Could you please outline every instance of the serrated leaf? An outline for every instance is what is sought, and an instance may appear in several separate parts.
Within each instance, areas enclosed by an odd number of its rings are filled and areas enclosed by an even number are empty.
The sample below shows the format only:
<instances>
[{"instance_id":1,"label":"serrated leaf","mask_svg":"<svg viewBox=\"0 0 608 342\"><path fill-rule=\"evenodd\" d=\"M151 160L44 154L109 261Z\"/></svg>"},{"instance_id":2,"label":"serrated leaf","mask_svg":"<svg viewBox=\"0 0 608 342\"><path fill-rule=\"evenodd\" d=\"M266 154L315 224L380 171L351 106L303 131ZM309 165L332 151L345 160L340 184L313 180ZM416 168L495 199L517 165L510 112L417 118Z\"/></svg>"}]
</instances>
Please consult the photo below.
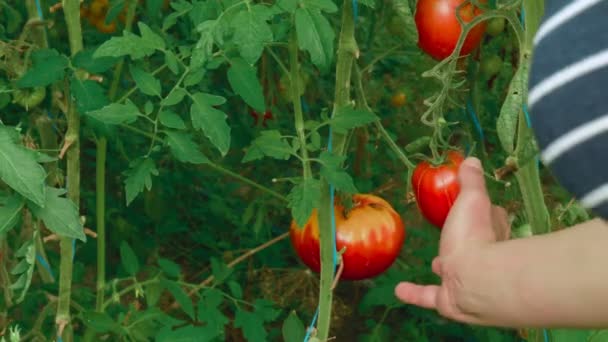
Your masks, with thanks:
<instances>
[{"instance_id":1,"label":"serrated leaf","mask_svg":"<svg viewBox=\"0 0 608 342\"><path fill-rule=\"evenodd\" d=\"M197 26L197 30L201 36L196 44L193 49L192 54L190 58L190 68L194 70L204 65L208 60L212 54L214 42L214 38L217 27L217 20L209 20L204 22Z\"/></svg>"},{"instance_id":2,"label":"serrated leaf","mask_svg":"<svg viewBox=\"0 0 608 342\"><path fill-rule=\"evenodd\" d=\"M175 12L171 13L165 17L164 22L163 20L162 31L166 31L174 25L180 17L188 13L192 8L192 4L183 0L178 1L173 1L169 4Z\"/></svg>"},{"instance_id":3,"label":"serrated leaf","mask_svg":"<svg viewBox=\"0 0 608 342\"><path fill-rule=\"evenodd\" d=\"M51 231L62 237L74 238L86 242L86 237L84 233L84 229L81 223L77 206L70 200L61 196L65 193L65 190L47 187L45 199L43 207L31 202L27 204L34 216L42 219L46 227Z\"/></svg>"},{"instance_id":4,"label":"serrated leaf","mask_svg":"<svg viewBox=\"0 0 608 342\"><path fill-rule=\"evenodd\" d=\"M132 276L136 275L140 268L140 264L138 259L135 253L128 243L123 240L120 246L120 250L121 260L123 266L127 272Z\"/></svg>"},{"instance_id":5,"label":"serrated leaf","mask_svg":"<svg viewBox=\"0 0 608 342\"><path fill-rule=\"evenodd\" d=\"M31 57L33 65L16 83L17 86L21 88L32 87L39 87L46 86L63 79L65 76L65 71L69 63L68 58L59 54L59 52L53 49L40 49L33 51Z\"/></svg>"},{"instance_id":6,"label":"serrated leaf","mask_svg":"<svg viewBox=\"0 0 608 342\"><path fill-rule=\"evenodd\" d=\"M248 149L243 161L246 162L262 158L264 156L282 160L288 160L293 151L293 149L285 139L283 139L279 131L275 130L266 130L261 132L261 135L254 140Z\"/></svg>"},{"instance_id":7,"label":"serrated leaf","mask_svg":"<svg viewBox=\"0 0 608 342\"><path fill-rule=\"evenodd\" d=\"M266 109L262 87L257 77L256 69L241 59L234 59L229 70L228 69L227 76L228 80L233 90L250 106L259 112L264 112Z\"/></svg>"},{"instance_id":8,"label":"serrated leaf","mask_svg":"<svg viewBox=\"0 0 608 342\"><path fill-rule=\"evenodd\" d=\"M176 88L170 93L161 101L161 105L164 106L172 106L177 104L181 102L187 93L183 88Z\"/></svg>"},{"instance_id":9,"label":"serrated leaf","mask_svg":"<svg viewBox=\"0 0 608 342\"><path fill-rule=\"evenodd\" d=\"M295 311L292 311L284 322L282 328L282 335L285 342L299 342L303 341L306 334L305 326L304 325L297 315Z\"/></svg>"},{"instance_id":10,"label":"serrated leaf","mask_svg":"<svg viewBox=\"0 0 608 342\"><path fill-rule=\"evenodd\" d=\"M175 75L178 75L180 70L178 59L176 55L171 51L165 51L165 62L170 71Z\"/></svg>"},{"instance_id":11,"label":"serrated leaf","mask_svg":"<svg viewBox=\"0 0 608 342\"><path fill-rule=\"evenodd\" d=\"M320 172L323 177L338 190L348 193L356 193L357 191L352 178L341 166L346 157L342 156L338 156L327 151L321 152L320 159L322 164Z\"/></svg>"},{"instance_id":12,"label":"serrated leaf","mask_svg":"<svg viewBox=\"0 0 608 342\"><path fill-rule=\"evenodd\" d=\"M126 178L124 182L125 185L126 201L127 206L136 198L138 194L144 191L144 189L150 190L152 187L152 176L158 176L159 173L154 162L151 158L139 158L132 162L129 169L124 172Z\"/></svg>"},{"instance_id":13,"label":"serrated leaf","mask_svg":"<svg viewBox=\"0 0 608 342\"><path fill-rule=\"evenodd\" d=\"M165 50L165 42L163 38L156 33L148 26L142 21L139 21L138 24L142 40L147 47L156 49L157 50Z\"/></svg>"},{"instance_id":14,"label":"serrated leaf","mask_svg":"<svg viewBox=\"0 0 608 342\"><path fill-rule=\"evenodd\" d=\"M214 276L214 284L218 285L222 283L233 273L234 269L229 267L223 262L216 258L211 258L212 275Z\"/></svg>"},{"instance_id":15,"label":"serrated leaf","mask_svg":"<svg viewBox=\"0 0 608 342\"><path fill-rule=\"evenodd\" d=\"M518 117L523 108L525 92L527 92L527 68L524 62L515 73L510 83L508 92L501 108L499 116L497 119L497 134L500 142L504 150L509 154L513 153L515 149L515 140L517 129Z\"/></svg>"},{"instance_id":16,"label":"serrated leaf","mask_svg":"<svg viewBox=\"0 0 608 342\"><path fill-rule=\"evenodd\" d=\"M234 297L238 299L242 299L243 297L243 292L241 287L239 283L233 280L232 280L227 283L227 284L233 297Z\"/></svg>"},{"instance_id":17,"label":"serrated leaf","mask_svg":"<svg viewBox=\"0 0 608 342\"><path fill-rule=\"evenodd\" d=\"M179 129L185 129L186 127L184 120L177 114L171 111L163 110L159 115L159 119L162 125L163 125L170 128Z\"/></svg>"},{"instance_id":18,"label":"serrated leaf","mask_svg":"<svg viewBox=\"0 0 608 342\"><path fill-rule=\"evenodd\" d=\"M156 47L153 42L147 41L143 39L139 36L128 31L124 31L123 36L113 37L106 41L98 47L94 54L94 58L103 57L120 57L128 55L134 60L137 60L151 55L156 51Z\"/></svg>"},{"instance_id":19,"label":"serrated leaf","mask_svg":"<svg viewBox=\"0 0 608 342\"><path fill-rule=\"evenodd\" d=\"M95 49L87 49L79 52L72 58L72 63L75 67L84 69L92 73L102 73L108 70L117 63L118 59L111 57L106 57L94 58Z\"/></svg>"},{"instance_id":20,"label":"serrated leaf","mask_svg":"<svg viewBox=\"0 0 608 342\"><path fill-rule=\"evenodd\" d=\"M209 162L208 158L200 151L197 145L193 142L190 134L171 131L166 131L167 139L167 143L169 146L172 153L178 161L196 164L200 164Z\"/></svg>"},{"instance_id":21,"label":"serrated leaf","mask_svg":"<svg viewBox=\"0 0 608 342\"><path fill-rule=\"evenodd\" d=\"M106 96L106 92L97 82L89 80L81 80L76 77L72 77L70 80L70 88L71 94L75 99L79 114L85 114L90 111L97 110L109 104L109 100Z\"/></svg>"},{"instance_id":22,"label":"serrated leaf","mask_svg":"<svg viewBox=\"0 0 608 342\"><path fill-rule=\"evenodd\" d=\"M299 227L303 227L311 216L313 209L318 207L321 195L321 186L319 180L310 178L309 179L303 180L297 183L292 189L287 197L288 201L287 207L291 209L292 216Z\"/></svg>"},{"instance_id":23,"label":"serrated leaf","mask_svg":"<svg viewBox=\"0 0 608 342\"><path fill-rule=\"evenodd\" d=\"M179 277L181 273L181 269L179 265L172 261L168 259L163 258L159 258L158 263L160 267L164 273L171 277L177 278Z\"/></svg>"},{"instance_id":24,"label":"serrated leaf","mask_svg":"<svg viewBox=\"0 0 608 342\"><path fill-rule=\"evenodd\" d=\"M220 97L202 93L197 93L192 96L191 116L192 124L195 129L202 130L205 135L224 157L229 150L231 138L230 134L232 130L226 121L227 117L225 113L213 107L217 102Z\"/></svg>"},{"instance_id":25,"label":"serrated leaf","mask_svg":"<svg viewBox=\"0 0 608 342\"><path fill-rule=\"evenodd\" d=\"M136 121L138 116L142 115L137 108L131 101L127 100L126 104L112 103L100 109L88 112L85 114L106 124L115 125L127 123L131 123Z\"/></svg>"},{"instance_id":26,"label":"serrated leaf","mask_svg":"<svg viewBox=\"0 0 608 342\"><path fill-rule=\"evenodd\" d=\"M21 213L21 211L25 203L23 199L19 196L12 196L7 199L6 203L2 206L0 206L0 237L7 232L15 226L19 220Z\"/></svg>"},{"instance_id":27,"label":"serrated leaf","mask_svg":"<svg viewBox=\"0 0 608 342\"><path fill-rule=\"evenodd\" d=\"M219 310L220 305L224 302L224 298L221 292L212 288L208 288L202 293L198 304L198 308L199 320L203 321L209 329L209 332L216 332L216 336L223 332L225 325L229 323L229 319L225 316L221 310Z\"/></svg>"},{"instance_id":28,"label":"serrated leaf","mask_svg":"<svg viewBox=\"0 0 608 342\"><path fill-rule=\"evenodd\" d=\"M361 127L380 119L373 113L369 111L365 110L358 110L351 107L346 107L336 112L330 121L330 124L335 132L344 134L349 130L354 128Z\"/></svg>"},{"instance_id":29,"label":"serrated leaf","mask_svg":"<svg viewBox=\"0 0 608 342\"><path fill-rule=\"evenodd\" d=\"M181 328L175 329L168 325L161 329L155 337L155 342L209 342L216 341L221 332L210 332L210 330L207 326L201 327L190 325Z\"/></svg>"},{"instance_id":30,"label":"serrated leaf","mask_svg":"<svg viewBox=\"0 0 608 342\"><path fill-rule=\"evenodd\" d=\"M325 17L321 14L319 10L304 8L297 8L295 18L298 43L300 49L308 51L313 63L320 68L327 68L333 60L334 42L335 34L331 26Z\"/></svg>"},{"instance_id":31,"label":"serrated leaf","mask_svg":"<svg viewBox=\"0 0 608 342\"><path fill-rule=\"evenodd\" d=\"M136 66L132 65L130 69L131 76L132 76L136 84L138 89L143 93L147 95L161 97L161 86L160 81L151 74L147 72Z\"/></svg>"},{"instance_id":32,"label":"serrated leaf","mask_svg":"<svg viewBox=\"0 0 608 342\"><path fill-rule=\"evenodd\" d=\"M266 299L256 299L254 303L255 310L255 314L259 317L265 322L271 322L277 319L277 317L281 314L281 310L274 308L274 303Z\"/></svg>"},{"instance_id":33,"label":"serrated leaf","mask_svg":"<svg viewBox=\"0 0 608 342\"><path fill-rule=\"evenodd\" d=\"M292 14L296 11L298 4L297 0L278 0L275 5L278 8L282 11L287 12ZM279 12L280 14L280 11L276 11Z\"/></svg>"},{"instance_id":34,"label":"serrated leaf","mask_svg":"<svg viewBox=\"0 0 608 342\"><path fill-rule=\"evenodd\" d=\"M255 64L261 55L265 45L273 41L273 34L271 28L266 22L268 19L268 9L263 5L258 4L250 7L239 12L234 17L231 25L234 29L234 36L233 40L239 50L241 57L250 64Z\"/></svg>"},{"instance_id":35,"label":"serrated leaf","mask_svg":"<svg viewBox=\"0 0 608 342\"><path fill-rule=\"evenodd\" d=\"M258 341L267 341L267 332L264 326L264 322L259 316L252 312L246 311L238 307L237 306L234 324L235 328L241 328L244 336L247 340L251 342Z\"/></svg>"},{"instance_id":36,"label":"serrated leaf","mask_svg":"<svg viewBox=\"0 0 608 342\"><path fill-rule=\"evenodd\" d=\"M98 333L111 332L115 333L122 336L125 332L121 325L112 319L108 314L100 312L91 311L87 311L83 313L83 323L88 327Z\"/></svg>"},{"instance_id":37,"label":"serrated leaf","mask_svg":"<svg viewBox=\"0 0 608 342\"><path fill-rule=\"evenodd\" d=\"M178 283L171 281L167 280L163 280L166 288L173 296L184 312L193 320L195 319L194 312L194 307L192 301L185 291L181 287Z\"/></svg>"},{"instance_id":38,"label":"serrated leaf","mask_svg":"<svg viewBox=\"0 0 608 342\"><path fill-rule=\"evenodd\" d=\"M0 179L10 187L21 195L39 206L44 206L46 199L46 190L45 183L46 173L43 167L37 163L33 155L23 147L14 143L11 136L11 131L7 129L0 129Z\"/></svg>"}]
</instances>

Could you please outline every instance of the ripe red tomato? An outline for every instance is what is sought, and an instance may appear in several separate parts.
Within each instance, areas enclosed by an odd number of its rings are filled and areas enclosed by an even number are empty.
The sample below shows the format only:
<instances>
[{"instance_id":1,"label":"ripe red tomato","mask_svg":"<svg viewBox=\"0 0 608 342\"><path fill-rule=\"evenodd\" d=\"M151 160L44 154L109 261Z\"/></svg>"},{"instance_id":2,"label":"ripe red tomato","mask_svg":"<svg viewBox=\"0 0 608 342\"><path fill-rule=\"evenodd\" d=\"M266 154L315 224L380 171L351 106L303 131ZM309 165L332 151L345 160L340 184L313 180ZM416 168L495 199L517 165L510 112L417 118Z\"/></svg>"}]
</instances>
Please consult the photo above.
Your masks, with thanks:
<instances>
[{"instance_id":1,"label":"ripe red tomato","mask_svg":"<svg viewBox=\"0 0 608 342\"><path fill-rule=\"evenodd\" d=\"M343 247L347 247L342 257L344 267L340 279L349 280L357 280L375 277L389 268L398 256L406 235L405 227L399 214L394 210L390 204L381 198L370 194L358 194L353 196L353 208L345 215L345 208L338 203L334 207L336 222L336 245L339 252ZM315 272L320 272L319 228L316 208L305 226L301 229L293 220L290 229L290 236L293 247L301 260L311 269Z\"/></svg>"},{"instance_id":2,"label":"ripe red tomato","mask_svg":"<svg viewBox=\"0 0 608 342\"><path fill-rule=\"evenodd\" d=\"M418 32L419 38L418 44L421 49L437 60L441 60L447 57L453 52L461 33L461 27L456 16L456 8L465 1L461 0L418 0L416 8L415 20ZM478 24L469 31L459 55L464 55L468 54L476 48L480 43L483 37L486 27L485 21ZM460 15L463 21L467 24L482 12L480 8L475 7L469 3L460 9Z\"/></svg>"},{"instance_id":3,"label":"ripe red tomato","mask_svg":"<svg viewBox=\"0 0 608 342\"><path fill-rule=\"evenodd\" d=\"M448 151L446 159L444 163L436 166L424 161L417 165L412 176L412 186L418 207L424 217L432 224L441 229L442 228L450 209L455 201L460 189L457 177L460 164L461 164L465 157L458 151Z\"/></svg>"}]
</instances>

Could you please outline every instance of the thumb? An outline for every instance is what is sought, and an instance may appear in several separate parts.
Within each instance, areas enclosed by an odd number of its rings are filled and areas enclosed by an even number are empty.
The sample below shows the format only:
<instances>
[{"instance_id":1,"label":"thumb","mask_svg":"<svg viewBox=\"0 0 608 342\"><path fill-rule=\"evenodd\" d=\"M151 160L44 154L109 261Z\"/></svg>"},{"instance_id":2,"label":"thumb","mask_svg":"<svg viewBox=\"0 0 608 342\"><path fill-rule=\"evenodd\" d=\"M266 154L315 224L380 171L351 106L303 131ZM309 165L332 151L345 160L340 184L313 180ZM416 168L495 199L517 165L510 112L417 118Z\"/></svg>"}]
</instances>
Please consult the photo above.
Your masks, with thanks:
<instances>
[{"instance_id":1,"label":"thumb","mask_svg":"<svg viewBox=\"0 0 608 342\"><path fill-rule=\"evenodd\" d=\"M473 240L480 241L490 241L495 238L492 223L491 201L488 195L481 162L477 158L469 157L460 165L458 177L460 188L459 194L450 211L443 228L440 246L440 255L446 255L462 245L464 247Z\"/></svg>"}]
</instances>

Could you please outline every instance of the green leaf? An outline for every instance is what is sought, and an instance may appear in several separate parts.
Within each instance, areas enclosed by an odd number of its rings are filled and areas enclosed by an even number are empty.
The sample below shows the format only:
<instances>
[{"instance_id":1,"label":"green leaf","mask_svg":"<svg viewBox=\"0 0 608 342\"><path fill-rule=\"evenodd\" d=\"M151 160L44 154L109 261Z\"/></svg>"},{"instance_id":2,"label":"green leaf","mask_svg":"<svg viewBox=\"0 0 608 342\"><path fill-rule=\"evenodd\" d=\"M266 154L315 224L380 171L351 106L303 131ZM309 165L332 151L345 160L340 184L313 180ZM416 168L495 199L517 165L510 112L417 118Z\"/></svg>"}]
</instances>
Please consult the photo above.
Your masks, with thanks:
<instances>
[{"instance_id":1,"label":"green leaf","mask_svg":"<svg viewBox=\"0 0 608 342\"><path fill-rule=\"evenodd\" d=\"M144 191L144 188L148 190L152 189L152 176L158 176L159 173L154 162L151 158L138 158L130 163L130 168L123 173L126 177L124 183L125 185L126 201L127 206L136 198L138 194Z\"/></svg>"},{"instance_id":2,"label":"green leaf","mask_svg":"<svg viewBox=\"0 0 608 342\"><path fill-rule=\"evenodd\" d=\"M243 297L243 292L241 287L239 283L233 280L232 280L227 283L227 284L233 297L234 297L238 299L242 299Z\"/></svg>"},{"instance_id":3,"label":"green leaf","mask_svg":"<svg viewBox=\"0 0 608 342\"><path fill-rule=\"evenodd\" d=\"M161 36L156 33L148 26L142 21L138 21L138 25L141 35L143 41L145 46L151 48L158 50L165 50L165 42Z\"/></svg>"},{"instance_id":4,"label":"green leaf","mask_svg":"<svg viewBox=\"0 0 608 342\"><path fill-rule=\"evenodd\" d=\"M320 159L322 164L320 172L321 174L330 184L334 185L337 190L349 193L356 193L357 191L352 178L341 166L346 158L345 156L339 156L327 151L321 152Z\"/></svg>"},{"instance_id":5,"label":"green leaf","mask_svg":"<svg viewBox=\"0 0 608 342\"><path fill-rule=\"evenodd\" d=\"M172 106L177 104L181 102L187 93L183 88L176 88L171 92L161 101L161 105L164 106Z\"/></svg>"},{"instance_id":6,"label":"green leaf","mask_svg":"<svg viewBox=\"0 0 608 342\"><path fill-rule=\"evenodd\" d=\"M125 331L120 324L114 321L108 314L100 312L90 311L84 311L83 314L83 323L88 327L98 333L112 332L120 335L124 335Z\"/></svg>"},{"instance_id":7,"label":"green leaf","mask_svg":"<svg viewBox=\"0 0 608 342\"><path fill-rule=\"evenodd\" d=\"M165 328L161 329L155 338L154 342L209 342L216 341L220 333L218 332L214 335L210 335L209 328L205 326L206 327L200 327L189 325L178 329L174 329L170 326L165 326Z\"/></svg>"},{"instance_id":8,"label":"green leaf","mask_svg":"<svg viewBox=\"0 0 608 342\"><path fill-rule=\"evenodd\" d=\"M65 76L65 71L69 63L68 58L59 54L59 52L53 49L40 49L33 51L31 57L33 65L16 83L17 86L21 88L46 86L63 79Z\"/></svg>"},{"instance_id":9,"label":"green leaf","mask_svg":"<svg viewBox=\"0 0 608 342\"><path fill-rule=\"evenodd\" d=\"M524 62L518 69L511 80L506 98L501 108L499 116L497 120L497 132L499 140L504 150L509 154L513 153L515 149L515 139L519 114L523 110L524 96L527 91L527 71L528 69Z\"/></svg>"},{"instance_id":10,"label":"green leaf","mask_svg":"<svg viewBox=\"0 0 608 342\"><path fill-rule=\"evenodd\" d=\"M291 14L295 13L296 10L298 5L298 1L296 0L278 0L275 5L277 7L281 10L285 12L287 12Z\"/></svg>"},{"instance_id":11,"label":"green leaf","mask_svg":"<svg viewBox=\"0 0 608 342\"><path fill-rule=\"evenodd\" d=\"M264 5L258 4L250 7L249 10L245 9L239 12L234 17L231 25L234 29L234 36L233 40L238 48L241 55L249 64L255 64L260 57L263 51L265 44L269 43L273 41L273 33L266 21L269 17L269 10Z\"/></svg>"},{"instance_id":12,"label":"green leaf","mask_svg":"<svg viewBox=\"0 0 608 342\"><path fill-rule=\"evenodd\" d=\"M137 60L151 55L156 51L157 47L156 42L152 39L147 40L143 39L139 36L128 31L123 31L123 36L113 37L102 44L98 47L93 56L94 58L105 57L120 57L128 55L134 60Z\"/></svg>"},{"instance_id":13,"label":"green leaf","mask_svg":"<svg viewBox=\"0 0 608 342\"><path fill-rule=\"evenodd\" d=\"M264 326L264 322L262 318L257 315L253 312L246 311L237 306L234 326L241 329L246 340L251 342L262 341L267 341L267 332Z\"/></svg>"},{"instance_id":14,"label":"green leaf","mask_svg":"<svg viewBox=\"0 0 608 342\"><path fill-rule=\"evenodd\" d=\"M290 156L294 151L287 141L283 138L278 130L266 130L261 132L261 135L254 140L248 149L246 155L244 156L243 163L262 158L264 156L282 160L288 160Z\"/></svg>"},{"instance_id":15,"label":"green leaf","mask_svg":"<svg viewBox=\"0 0 608 342\"><path fill-rule=\"evenodd\" d=\"M163 258L159 258L158 263L160 267L164 273L171 277L177 278L179 277L181 273L181 269L179 265L168 259Z\"/></svg>"},{"instance_id":16,"label":"green leaf","mask_svg":"<svg viewBox=\"0 0 608 342\"><path fill-rule=\"evenodd\" d=\"M74 67L81 68L89 72L94 73L102 73L110 69L117 63L118 59L111 57L106 57L94 58L95 49L87 49L79 52L72 58L72 63Z\"/></svg>"},{"instance_id":17,"label":"green leaf","mask_svg":"<svg viewBox=\"0 0 608 342\"><path fill-rule=\"evenodd\" d=\"M2 206L0 206L0 237L6 233L16 225L19 220L21 215L21 211L25 203L20 196L12 196L7 199L6 203Z\"/></svg>"},{"instance_id":18,"label":"green leaf","mask_svg":"<svg viewBox=\"0 0 608 342\"><path fill-rule=\"evenodd\" d=\"M179 283L167 280L163 280L167 289L173 296L184 312L193 320L195 319L194 312L194 307L192 301L185 291L182 288Z\"/></svg>"},{"instance_id":19,"label":"green leaf","mask_svg":"<svg viewBox=\"0 0 608 342\"><path fill-rule=\"evenodd\" d=\"M275 309L273 302L265 299L256 299L254 303L255 310L255 314L259 317L265 322L271 322L277 319L277 317L281 314L281 310Z\"/></svg>"},{"instance_id":20,"label":"green leaf","mask_svg":"<svg viewBox=\"0 0 608 342\"><path fill-rule=\"evenodd\" d=\"M191 108L191 116L192 124L195 129L202 130L207 137L211 142L220 152L222 156L225 156L229 150L231 138L230 134L231 132L230 126L226 122L227 116L225 113L213 107L218 104L220 100L225 101L222 97L215 96L203 93L197 93L191 96L193 102Z\"/></svg>"},{"instance_id":21,"label":"green leaf","mask_svg":"<svg viewBox=\"0 0 608 342\"><path fill-rule=\"evenodd\" d=\"M319 180L311 178L298 182L292 189L287 198L289 202L287 206L291 209L291 213L296 222L299 227L303 227L311 216L313 209L318 207L321 195L321 186Z\"/></svg>"},{"instance_id":22,"label":"green leaf","mask_svg":"<svg viewBox=\"0 0 608 342\"><path fill-rule=\"evenodd\" d=\"M137 107L129 100L124 104L112 103L100 109L88 112L85 114L91 117L104 123L112 125L125 124L131 123L136 121L138 116L142 115L139 111Z\"/></svg>"},{"instance_id":23,"label":"green leaf","mask_svg":"<svg viewBox=\"0 0 608 342\"><path fill-rule=\"evenodd\" d=\"M171 51L165 51L165 62L170 71L175 75L179 75L180 68L177 56Z\"/></svg>"},{"instance_id":24,"label":"green leaf","mask_svg":"<svg viewBox=\"0 0 608 342\"><path fill-rule=\"evenodd\" d=\"M170 128L179 129L185 129L186 127L184 120L177 114L171 111L165 110L159 114L159 119L162 125L163 125Z\"/></svg>"},{"instance_id":25,"label":"green leaf","mask_svg":"<svg viewBox=\"0 0 608 342\"><path fill-rule=\"evenodd\" d=\"M121 243L120 248L121 261L123 266L127 272L132 276L136 275L140 268L140 264L138 258L133 250L126 241L123 240Z\"/></svg>"},{"instance_id":26,"label":"green leaf","mask_svg":"<svg viewBox=\"0 0 608 342\"><path fill-rule=\"evenodd\" d=\"M337 111L330 121L331 128L337 133L347 133L348 130L359 127L364 126L370 123L378 121L379 119L375 114L369 111L365 110L357 110L351 107L347 107Z\"/></svg>"},{"instance_id":27,"label":"green leaf","mask_svg":"<svg viewBox=\"0 0 608 342\"><path fill-rule=\"evenodd\" d=\"M313 63L320 68L327 68L331 63L333 59L333 55L335 34L331 26L325 17L321 14L319 10L304 8L297 8L295 16L298 44L300 49L308 51Z\"/></svg>"},{"instance_id":28,"label":"green leaf","mask_svg":"<svg viewBox=\"0 0 608 342\"><path fill-rule=\"evenodd\" d=\"M177 21L180 17L188 13L192 8L192 4L184 0L180 0L178 1L171 1L170 5L175 12L171 13L167 16L166 16L162 26L162 30L165 31L172 27Z\"/></svg>"},{"instance_id":29,"label":"green leaf","mask_svg":"<svg viewBox=\"0 0 608 342\"><path fill-rule=\"evenodd\" d=\"M132 76L136 84L138 89L143 93L147 95L161 97L161 87L160 80L156 79L152 74L145 71L133 65L132 65L130 69L131 76Z\"/></svg>"},{"instance_id":30,"label":"green leaf","mask_svg":"<svg viewBox=\"0 0 608 342\"><path fill-rule=\"evenodd\" d=\"M197 30L201 36L199 39L192 52L190 63L190 68L193 70L198 68L204 65L208 60L211 56L213 51L214 39L215 34L218 25L216 20L209 20L204 22L197 26Z\"/></svg>"},{"instance_id":31,"label":"green leaf","mask_svg":"<svg viewBox=\"0 0 608 342\"><path fill-rule=\"evenodd\" d=\"M182 162L187 162L195 164L209 163L208 158L200 151L197 145L193 142L190 134L171 131L165 131L167 138L167 143L172 153L176 159Z\"/></svg>"},{"instance_id":32,"label":"green leaf","mask_svg":"<svg viewBox=\"0 0 608 342\"><path fill-rule=\"evenodd\" d=\"M259 112L264 112L266 109L262 87L257 77L256 69L241 59L234 59L230 68L227 73L228 80L233 90L250 106Z\"/></svg>"},{"instance_id":33,"label":"green leaf","mask_svg":"<svg viewBox=\"0 0 608 342\"><path fill-rule=\"evenodd\" d=\"M0 179L10 187L21 195L39 206L44 206L46 199L46 190L45 183L46 173L43 167L36 162L33 154L23 147L14 143L11 136L11 130L7 129L0 129Z\"/></svg>"},{"instance_id":34,"label":"green leaf","mask_svg":"<svg viewBox=\"0 0 608 342\"><path fill-rule=\"evenodd\" d=\"M229 267L224 263L218 259L212 257L211 260L212 274L214 277L214 283L217 285L221 284L233 273L234 269Z\"/></svg>"},{"instance_id":35,"label":"green leaf","mask_svg":"<svg viewBox=\"0 0 608 342\"><path fill-rule=\"evenodd\" d=\"M305 7L309 7L318 9L329 13L333 13L337 12L338 8L334 2L330 0L303 0L304 6Z\"/></svg>"},{"instance_id":36,"label":"green leaf","mask_svg":"<svg viewBox=\"0 0 608 342\"><path fill-rule=\"evenodd\" d=\"M46 195L43 207L31 202L27 205L31 210L33 215L43 220L46 227L51 231L62 237L74 238L86 242L86 238L82 224L79 216L78 207L70 200L61 196L66 192L64 190L48 187L46 191Z\"/></svg>"},{"instance_id":37,"label":"green leaf","mask_svg":"<svg viewBox=\"0 0 608 342\"><path fill-rule=\"evenodd\" d=\"M90 111L97 110L109 104L109 100L106 96L106 92L97 82L89 80L81 80L76 77L72 77L70 80L70 88L71 94L75 99L79 114L85 114Z\"/></svg>"},{"instance_id":38,"label":"green leaf","mask_svg":"<svg viewBox=\"0 0 608 342\"><path fill-rule=\"evenodd\" d=\"M224 301L224 297L220 291L212 288L208 288L202 293L198 304L198 310L199 320L206 323L208 336L219 337L223 332L225 327L230 321L219 308Z\"/></svg>"},{"instance_id":39,"label":"green leaf","mask_svg":"<svg viewBox=\"0 0 608 342\"><path fill-rule=\"evenodd\" d=\"M283 338L285 342L299 342L303 341L306 334L305 326L304 325L297 315L295 311L292 311L284 322L282 328Z\"/></svg>"}]
</instances>

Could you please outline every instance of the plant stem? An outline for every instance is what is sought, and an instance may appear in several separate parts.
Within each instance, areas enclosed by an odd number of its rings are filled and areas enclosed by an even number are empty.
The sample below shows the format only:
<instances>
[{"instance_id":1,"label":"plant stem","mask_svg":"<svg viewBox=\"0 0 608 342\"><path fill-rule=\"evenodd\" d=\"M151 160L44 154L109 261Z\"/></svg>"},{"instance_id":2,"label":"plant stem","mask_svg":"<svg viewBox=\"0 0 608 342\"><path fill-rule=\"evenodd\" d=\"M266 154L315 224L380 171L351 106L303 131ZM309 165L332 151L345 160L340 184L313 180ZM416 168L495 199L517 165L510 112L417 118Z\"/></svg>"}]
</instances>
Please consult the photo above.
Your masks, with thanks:
<instances>
[{"instance_id":1,"label":"plant stem","mask_svg":"<svg viewBox=\"0 0 608 342\"><path fill-rule=\"evenodd\" d=\"M317 327L317 337L322 341L326 341L329 336L333 293L332 288L334 273L334 238L332 229L331 216L333 205L329 191L330 187L326 180L322 178L321 185L321 197L318 212L318 219L320 234L320 253L321 261L319 303L319 313ZM337 52L335 93L334 104L332 116L350 104L350 91L351 75L354 58L358 55L358 48L355 40L353 10L351 0L344 0L343 4L341 28ZM344 155L344 150L346 135L332 132L332 152L338 155Z\"/></svg>"},{"instance_id":2,"label":"plant stem","mask_svg":"<svg viewBox=\"0 0 608 342\"><path fill-rule=\"evenodd\" d=\"M205 164L215 170L230 176L239 180L242 182L261 190L270 195L284 202L287 202L287 198L279 193L271 189L253 181L239 174L229 170L219 165L210 162Z\"/></svg>"},{"instance_id":3,"label":"plant stem","mask_svg":"<svg viewBox=\"0 0 608 342\"><path fill-rule=\"evenodd\" d=\"M304 179L309 179L312 175L308 154L302 109L300 94L300 76L298 58L298 45L296 32L294 29L289 43L290 69L290 80L291 98L293 105L294 111L295 127L299 141L303 167L303 175Z\"/></svg>"},{"instance_id":4,"label":"plant stem","mask_svg":"<svg viewBox=\"0 0 608 342\"><path fill-rule=\"evenodd\" d=\"M71 288L73 265L73 251L71 238L62 237L60 244L61 252L60 271L59 292L56 319L56 323L58 328L58 333L64 342L73 342L73 335L71 326L70 309ZM67 154L67 187L68 197L79 209L80 203L80 138L79 134L80 128L80 117L74 102L70 100L67 116L67 122L68 126L65 138L65 144L69 144L69 148ZM62 0L63 9L67 26L71 55L73 56L83 49L82 34L80 23L80 0ZM66 94L69 94L69 89L66 89ZM65 98L72 98L69 95Z\"/></svg>"}]
</instances>

